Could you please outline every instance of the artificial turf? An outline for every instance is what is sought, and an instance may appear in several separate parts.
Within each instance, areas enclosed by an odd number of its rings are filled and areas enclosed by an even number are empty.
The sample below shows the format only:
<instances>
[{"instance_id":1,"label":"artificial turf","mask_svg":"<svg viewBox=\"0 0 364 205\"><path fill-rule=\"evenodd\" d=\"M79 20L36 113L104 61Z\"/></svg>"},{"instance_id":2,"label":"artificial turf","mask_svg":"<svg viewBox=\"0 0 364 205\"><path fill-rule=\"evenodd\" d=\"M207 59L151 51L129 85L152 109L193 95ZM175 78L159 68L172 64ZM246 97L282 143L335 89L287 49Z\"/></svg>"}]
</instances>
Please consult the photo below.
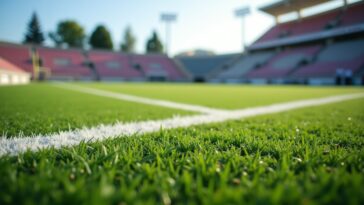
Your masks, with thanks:
<instances>
[{"instance_id":1,"label":"artificial turf","mask_svg":"<svg viewBox=\"0 0 364 205\"><path fill-rule=\"evenodd\" d=\"M364 204L364 150L364 99L339 103L302 109L283 113L221 123L170 130L163 130L151 134L115 139L58 150L50 149L33 153L29 152L15 157L4 157L0 159L0 204L219 204Z\"/></svg>"},{"instance_id":2,"label":"artificial turf","mask_svg":"<svg viewBox=\"0 0 364 205\"><path fill-rule=\"evenodd\" d=\"M93 126L101 124L107 124L114 123L118 121L124 122L145 120L152 119L161 119L171 117L174 115L184 115L193 113L184 111L123 101L62 89L46 83L21 86L10 86L0 87L0 136L10 137L35 134L44 134L67 130L72 130L76 128Z\"/></svg>"},{"instance_id":3,"label":"artificial turf","mask_svg":"<svg viewBox=\"0 0 364 205\"><path fill-rule=\"evenodd\" d=\"M170 101L201 105L214 108L231 109L236 109L250 107L261 106L270 104L304 99L315 98L346 94L355 93L363 93L364 89L360 87L319 87L297 86L256 86L238 85L187 84L183 83L179 84L163 83L78 83L78 85L111 91L124 93L158 99L170 100Z\"/></svg>"}]
</instances>

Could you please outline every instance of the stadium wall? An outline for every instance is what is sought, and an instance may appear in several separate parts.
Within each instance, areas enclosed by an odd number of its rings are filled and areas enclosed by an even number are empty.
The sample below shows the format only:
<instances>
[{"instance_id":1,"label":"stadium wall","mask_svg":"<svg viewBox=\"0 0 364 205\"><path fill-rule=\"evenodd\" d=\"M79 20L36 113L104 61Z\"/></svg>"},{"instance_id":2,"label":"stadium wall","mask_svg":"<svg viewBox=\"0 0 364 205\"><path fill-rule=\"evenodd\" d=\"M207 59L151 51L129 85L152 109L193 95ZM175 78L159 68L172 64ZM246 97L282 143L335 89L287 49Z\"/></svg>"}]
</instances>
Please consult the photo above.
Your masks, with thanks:
<instances>
[{"instance_id":1,"label":"stadium wall","mask_svg":"<svg viewBox=\"0 0 364 205\"><path fill-rule=\"evenodd\" d=\"M9 85L26 84L30 82L30 74L24 71L20 68L4 59L0 58L0 85Z\"/></svg>"},{"instance_id":2,"label":"stadium wall","mask_svg":"<svg viewBox=\"0 0 364 205\"><path fill-rule=\"evenodd\" d=\"M0 85L11 85L24 84L28 84L30 81L30 74L26 73L9 72L9 71L4 70L0 69Z\"/></svg>"}]
</instances>

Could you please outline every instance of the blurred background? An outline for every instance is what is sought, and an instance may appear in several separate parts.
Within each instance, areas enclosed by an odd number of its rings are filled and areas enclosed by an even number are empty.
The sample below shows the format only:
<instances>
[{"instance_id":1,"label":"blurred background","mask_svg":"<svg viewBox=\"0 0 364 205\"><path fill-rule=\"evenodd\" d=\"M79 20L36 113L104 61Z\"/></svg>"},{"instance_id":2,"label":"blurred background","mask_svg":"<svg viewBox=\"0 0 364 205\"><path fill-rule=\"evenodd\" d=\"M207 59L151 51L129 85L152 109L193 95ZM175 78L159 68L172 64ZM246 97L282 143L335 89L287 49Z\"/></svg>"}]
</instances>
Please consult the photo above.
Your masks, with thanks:
<instances>
[{"instance_id":1,"label":"blurred background","mask_svg":"<svg viewBox=\"0 0 364 205\"><path fill-rule=\"evenodd\" d=\"M274 84L347 85L364 85L364 3L359 0L261 0L251 1L231 0L222 2L218 0L184 1L147 0L125 1L70 1L51 1L41 0L33 2L0 0L0 84L14 84L45 80L80 81L153 81L231 83Z\"/></svg>"}]
</instances>

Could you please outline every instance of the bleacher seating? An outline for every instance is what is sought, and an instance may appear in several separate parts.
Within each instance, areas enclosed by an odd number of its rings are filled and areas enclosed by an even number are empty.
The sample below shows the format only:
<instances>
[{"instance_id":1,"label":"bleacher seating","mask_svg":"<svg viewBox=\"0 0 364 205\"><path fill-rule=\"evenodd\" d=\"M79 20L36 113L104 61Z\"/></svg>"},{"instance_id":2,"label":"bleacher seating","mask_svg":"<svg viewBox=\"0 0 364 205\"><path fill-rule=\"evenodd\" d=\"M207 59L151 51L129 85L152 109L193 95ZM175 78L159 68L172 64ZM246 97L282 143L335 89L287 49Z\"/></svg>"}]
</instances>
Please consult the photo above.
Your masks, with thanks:
<instances>
[{"instance_id":1,"label":"bleacher seating","mask_svg":"<svg viewBox=\"0 0 364 205\"><path fill-rule=\"evenodd\" d=\"M340 42L328 46L319 53L316 60L313 64L302 67L292 74L292 77L299 78L322 77L335 77L336 73L338 69L342 69L349 70L353 73L357 72L364 63L364 39Z\"/></svg>"},{"instance_id":2,"label":"bleacher seating","mask_svg":"<svg viewBox=\"0 0 364 205\"><path fill-rule=\"evenodd\" d=\"M246 75L247 78L263 78L268 79L281 78L285 77L296 68L302 64L311 62L316 53L320 50L321 46L319 45L314 45L312 46L302 46L285 50L281 52L275 56L264 66L258 69L253 70Z\"/></svg>"},{"instance_id":3,"label":"bleacher seating","mask_svg":"<svg viewBox=\"0 0 364 205\"><path fill-rule=\"evenodd\" d=\"M310 79L329 78L326 82L331 82L343 70L353 74L356 79L364 78L364 41L363 37L364 29L364 0L346 6L296 20L276 25L249 47L247 54L237 54L206 56L182 56L172 59L165 55L153 54L128 54L111 51L97 51L93 50L86 52L75 49L58 49L27 45L22 45L0 42L0 56L11 63L32 74L34 79L46 79L39 76L46 71L46 78L55 79L90 80L94 79L109 80L156 80L183 81L192 79L196 81L225 82L241 82L264 83L305 82ZM310 5L316 5L321 2L307 1L292 0L288 6L283 1L269 5L261 10L276 17L299 9L303 9ZM31 62L39 54L42 69L38 70L37 61Z\"/></svg>"},{"instance_id":4,"label":"bleacher seating","mask_svg":"<svg viewBox=\"0 0 364 205\"><path fill-rule=\"evenodd\" d=\"M140 80L144 77L142 72L136 68L132 67L131 63L131 55L120 53L108 51L89 51L88 54L89 61L92 62L101 80Z\"/></svg>"},{"instance_id":5,"label":"bleacher seating","mask_svg":"<svg viewBox=\"0 0 364 205\"><path fill-rule=\"evenodd\" d=\"M360 23L364 23L364 3L360 2L352 5L349 5L347 9L339 8L324 13L306 17L301 19L275 25L267 32L260 38L255 42L258 43L274 40L286 37L298 36L300 35L322 31L330 29L338 28L352 25Z\"/></svg>"},{"instance_id":6,"label":"bleacher seating","mask_svg":"<svg viewBox=\"0 0 364 205\"><path fill-rule=\"evenodd\" d=\"M37 51L41 60L41 67L43 67L50 70L50 79L73 80L89 80L93 79L93 75L90 69L85 64L85 59L83 55L81 50L73 49L67 49L67 50L52 48L41 47L37 47Z\"/></svg>"},{"instance_id":7,"label":"bleacher seating","mask_svg":"<svg viewBox=\"0 0 364 205\"><path fill-rule=\"evenodd\" d=\"M262 42L281 38L301 35L309 33L322 31L331 28L338 26L338 19L341 13L341 9L337 9L320 14L303 18L302 19L284 23L274 26L261 38L256 42Z\"/></svg>"},{"instance_id":8,"label":"bleacher seating","mask_svg":"<svg viewBox=\"0 0 364 205\"><path fill-rule=\"evenodd\" d=\"M295 25L291 28L291 35L294 36L310 33L317 32L329 29L330 28L335 28L338 24L338 18L341 12L341 9L334 9L336 10L329 11L322 14L320 14L304 18L300 20L296 21Z\"/></svg>"},{"instance_id":9,"label":"bleacher seating","mask_svg":"<svg viewBox=\"0 0 364 205\"><path fill-rule=\"evenodd\" d=\"M0 45L0 57L1 57L15 65L20 68L28 72L29 73L33 73L33 67L31 57L31 53L30 48L29 46L6 43L1 42Z\"/></svg>"},{"instance_id":10,"label":"bleacher seating","mask_svg":"<svg viewBox=\"0 0 364 205\"><path fill-rule=\"evenodd\" d=\"M195 81L205 81L216 69L220 69L225 66L232 60L238 56L238 54L227 54L227 55L205 56L190 56L178 57L177 59L184 67L193 77Z\"/></svg>"},{"instance_id":11,"label":"bleacher seating","mask_svg":"<svg viewBox=\"0 0 364 205\"><path fill-rule=\"evenodd\" d=\"M294 22L286 22L288 23L284 23L278 24L274 26L269 30L260 38L256 41L256 43L260 42L264 42L281 38L288 36L291 28L293 26Z\"/></svg>"},{"instance_id":12,"label":"bleacher seating","mask_svg":"<svg viewBox=\"0 0 364 205\"><path fill-rule=\"evenodd\" d=\"M333 10L307 17L302 19L275 25L251 46L251 50L257 53L265 52L261 49L283 49L283 51L270 60L266 65L258 69L249 72L244 76L250 79L262 79L256 82L274 82L269 80L282 79L282 81L275 82L305 82L310 79L315 79L315 84L320 84L320 80L326 79L324 83L335 83L335 77L341 72L346 72L346 75L353 75L354 78L362 78L359 70L364 68L364 46L362 35L364 29L358 25L364 23L364 1L350 4L346 7L337 8ZM340 42L323 47L321 46L333 40ZM351 38L358 39L362 40L351 40ZM291 48L296 46L296 50Z\"/></svg>"},{"instance_id":13,"label":"bleacher seating","mask_svg":"<svg viewBox=\"0 0 364 205\"><path fill-rule=\"evenodd\" d=\"M136 55L135 54L131 56L131 63L135 68L135 66L140 68L140 69L148 79L153 80L163 80L180 81L185 79L186 77L185 73L181 70L173 60L164 55L158 54L157 54Z\"/></svg>"},{"instance_id":14,"label":"bleacher seating","mask_svg":"<svg viewBox=\"0 0 364 205\"><path fill-rule=\"evenodd\" d=\"M364 23L364 3L357 3L359 4L351 5L345 10L344 11L340 19L340 25L343 26L347 26L356 24L360 23Z\"/></svg>"},{"instance_id":15,"label":"bleacher seating","mask_svg":"<svg viewBox=\"0 0 364 205\"><path fill-rule=\"evenodd\" d=\"M220 79L224 81L229 80L238 80L243 78L246 73L263 65L274 55L274 52L270 51L262 51L264 52L259 52L246 55L242 57L237 61L228 69L220 73L216 78Z\"/></svg>"}]
</instances>

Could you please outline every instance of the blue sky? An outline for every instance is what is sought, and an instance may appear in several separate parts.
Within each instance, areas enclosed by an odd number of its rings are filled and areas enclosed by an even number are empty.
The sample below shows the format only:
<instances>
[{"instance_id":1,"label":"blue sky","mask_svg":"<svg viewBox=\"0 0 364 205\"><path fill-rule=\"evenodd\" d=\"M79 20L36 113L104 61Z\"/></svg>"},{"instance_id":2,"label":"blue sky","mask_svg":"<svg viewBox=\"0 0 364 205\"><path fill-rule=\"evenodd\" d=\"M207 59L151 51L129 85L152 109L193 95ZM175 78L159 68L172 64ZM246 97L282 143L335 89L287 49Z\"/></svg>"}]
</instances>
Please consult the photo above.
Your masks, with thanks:
<instances>
[{"instance_id":1,"label":"blue sky","mask_svg":"<svg viewBox=\"0 0 364 205\"><path fill-rule=\"evenodd\" d=\"M23 38L27 24L33 11L37 13L41 23L42 28L44 32L54 31L58 22L62 20L70 19L75 20L81 24L85 29L88 36L97 24L104 24L111 32L114 44L114 48L118 49L122 38L123 32L126 26L130 25L137 38L137 52L144 52L145 42L155 28L164 42L165 36L165 26L160 20L159 16L161 12L174 12L178 14L178 21L172 25L172 31L171 54L175 54L182 51L199 48L212 50L218 53L228 53L239 52L241 49L241 20L235 17L233 11L238 8L249 4L253 9L253 13L246 19L246 39L247 43L251 43L274 24L274 20L268 15L258 11L254 8L271 2L275 0L153 0L39 0L0 0L0 41L21 42ZM47 40L46 45L52 45L51 41Z\"/></svg>"}]
</instances>

